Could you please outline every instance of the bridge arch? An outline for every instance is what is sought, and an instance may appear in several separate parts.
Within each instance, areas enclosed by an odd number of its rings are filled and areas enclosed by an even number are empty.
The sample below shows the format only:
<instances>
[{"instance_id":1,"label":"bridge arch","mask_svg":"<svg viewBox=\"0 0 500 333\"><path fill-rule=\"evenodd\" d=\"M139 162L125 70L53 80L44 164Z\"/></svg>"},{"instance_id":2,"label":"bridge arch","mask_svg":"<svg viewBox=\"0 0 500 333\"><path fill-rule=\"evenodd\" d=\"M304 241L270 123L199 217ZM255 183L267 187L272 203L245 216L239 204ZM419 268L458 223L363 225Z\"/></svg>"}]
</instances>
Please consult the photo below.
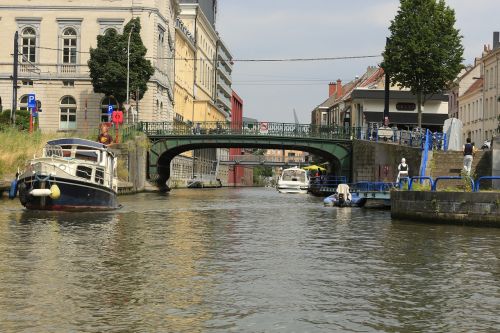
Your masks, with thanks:
<instances>
[{"instance_id":1,"label":"bridge arch","mask_svg":"<svg viewBox=\"0 0 500 333\"><path fill-rule=\"evenodd\" d=\"M274 149L297 150L308 152L318 156L321 156L330 162L338 172L339 175L343 175L350 178L351 168L351 160L352 144L350 140L340 139L295 138L281 137L269 137L257 136L253 137L245 136L221 136L215 135L177 136L171 135L167 137L150 137L151 143L151 147L148 154L148 179L155 182L161 190L169 190L166 184L170 176L170 163L174 157L186 151L207 148L251 148Z\"/></svg>"}]
</instances>

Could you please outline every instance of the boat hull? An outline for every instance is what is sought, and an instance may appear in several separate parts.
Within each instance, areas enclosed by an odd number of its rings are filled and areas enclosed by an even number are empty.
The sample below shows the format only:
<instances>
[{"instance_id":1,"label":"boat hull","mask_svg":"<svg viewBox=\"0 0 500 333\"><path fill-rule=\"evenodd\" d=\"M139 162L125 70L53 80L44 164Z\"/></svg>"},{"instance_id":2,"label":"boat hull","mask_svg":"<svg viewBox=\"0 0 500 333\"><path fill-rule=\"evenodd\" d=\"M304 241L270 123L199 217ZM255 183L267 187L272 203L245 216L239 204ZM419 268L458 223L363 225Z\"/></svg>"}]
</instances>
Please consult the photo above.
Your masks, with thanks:
<instances>
[{"instance_id":1,"label":"boat hull","mask_svg":"<svg viewBox=\"0 0 500 333\"><path fill-rule=\"evenodd\" d=\"M283 188L278 187L278 191L281 193L301 194L306 194L308 193L308 189L292 188L289 187Z\"/></svg>"},{"instance_id":2,"label":"boat hull","mask_svg":"<svg viewBox=\"0 0 500 333\"><path fill-rule=\"evenodd\" d=\"M338 200L338 198L334 195L329 196L324 199L324 204L325 206L346 207L362 207L366 204L367 200L366 198L361 198L353 194L352 199L350 200Z\"/></svg>"},{"instance_id":3,"label":"boat hull","mask_svg":"<svg viewBox=\"0 0 500 333\"><path fill-rule=\"evenodd\" d=\"M111 189L97 184L70 179L52 177L46 178L40 177L43 181L38 180L34 177L19 179L19 197L21 202L27 209L34 210L73 211L101 211L112 210L120 208L117 199L117 193ZM37 196L29 194L33 190L39 190L48 189L55 184L59 187L60 195L58 198L52 198L48 195Z\"/></svg>"}]
</instances>

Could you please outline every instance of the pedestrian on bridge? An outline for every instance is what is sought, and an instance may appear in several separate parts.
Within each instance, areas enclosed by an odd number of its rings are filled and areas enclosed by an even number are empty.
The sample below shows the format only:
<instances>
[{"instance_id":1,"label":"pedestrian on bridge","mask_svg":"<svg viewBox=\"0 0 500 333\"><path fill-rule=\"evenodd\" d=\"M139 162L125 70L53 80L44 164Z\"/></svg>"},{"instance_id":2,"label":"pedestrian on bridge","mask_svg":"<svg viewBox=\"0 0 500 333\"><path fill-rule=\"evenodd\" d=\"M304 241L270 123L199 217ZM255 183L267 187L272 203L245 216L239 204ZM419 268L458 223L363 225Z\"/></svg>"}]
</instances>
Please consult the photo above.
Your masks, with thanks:
<instances>
[{"instance_id":1,"label":"pedestrian on bridge","mask_svg":"<svg viewBox=\"0 0 500 333\"><path fill-rule=\"evenodd\" d=\"M401 178L408 177L409 177L409 167L406 163L406 161L404 157L403 159L402 157L401 162L398 166L398 174L396 182L399 183Z\"/></svg>"},{"instance_id":2,"label":"pedestrian on bridge","mask_svg":"<svg viewBox=\"0 0 500 333\"><path fill-rule=\"evenodd\" d=\"M201 134L201 128L200 123L197 123L195 128L194 130L194 134L199 134L197 135Z\"/></svg>"}]
</instances>

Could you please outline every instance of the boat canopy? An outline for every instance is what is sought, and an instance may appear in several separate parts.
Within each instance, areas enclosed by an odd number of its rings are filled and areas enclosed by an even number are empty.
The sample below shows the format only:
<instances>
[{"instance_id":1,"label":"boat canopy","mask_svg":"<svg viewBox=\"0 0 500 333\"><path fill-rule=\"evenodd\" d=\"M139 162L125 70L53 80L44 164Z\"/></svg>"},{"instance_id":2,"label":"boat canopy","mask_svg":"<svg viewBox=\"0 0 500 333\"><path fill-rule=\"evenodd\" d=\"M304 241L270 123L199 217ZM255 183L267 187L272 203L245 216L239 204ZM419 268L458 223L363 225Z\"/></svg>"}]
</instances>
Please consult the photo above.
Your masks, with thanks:
<instances>
[{"instance_id":1,"label":"boat canopy","mask_svg":"<svg viewBox=\"0 0 500 333\"><path fill-rule=\"evenodd\" d=\"M50 145L61 145L59 146L66 145L74 145L90 147L96 149L107 150L107 146L101 143L89 140L77 138L60 138L62 139L57 139L48 141L47 144Z\"/></svg>"}]
</instances>

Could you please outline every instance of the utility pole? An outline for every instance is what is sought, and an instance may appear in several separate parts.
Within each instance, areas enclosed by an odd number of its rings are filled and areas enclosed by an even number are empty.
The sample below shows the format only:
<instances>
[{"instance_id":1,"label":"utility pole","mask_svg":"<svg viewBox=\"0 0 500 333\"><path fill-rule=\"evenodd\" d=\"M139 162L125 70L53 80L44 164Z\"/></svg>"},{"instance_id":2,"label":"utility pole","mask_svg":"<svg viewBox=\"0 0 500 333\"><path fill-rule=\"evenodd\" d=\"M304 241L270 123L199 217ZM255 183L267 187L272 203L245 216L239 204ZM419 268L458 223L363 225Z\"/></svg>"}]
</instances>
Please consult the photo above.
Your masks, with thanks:
<instances>
[{"instance_id":1,"label":"utility pole","mask_svg":"<svg viewBox=\"0 0 500 333\"><path fill-rule=\"evenodd\" d=\"M14 40L13 67L13 74L12 78L13 82L13 88L12 107L10 117L11 123L14 127L15 125L15 113L17 109L17 93L18 85L17 87L18 75L18 56L19 52L18 45L18 31L16 31L14 36Z\"/></svg>"},{"instance_id":2,"label":"utility pole","mask_svg":"<svg viewBox=\"0 0 500 333\"><path fill-rule=\"evenodd\" d=\"M139 86L138 88L137 86L135 99L136 103L136 108L135 110L137 118L136 118L138 122L139 120Z\"/></svg>"},{"instance_id":3,"label":"utility pole","mask_svg":"<svg viewBox=\"0 0 500 333\"><path fill-rule=\"evenodd\" d=\"M127 48L127 76L126 95L126 102L127 108L130 108L129 99L130 94L129 91L130 71L130 45L131 35L133 31L134 27L134 25L132 25L130 30L129 32ZM126 110L127 112L127 123L128 121L128 111L130 110ZM132 114L132 122L134 122L134 118Z\"/></svg>"},{"instance_id":4,"label":"utility pole","mask_svg":"<svg viewBox=\"0 0 500 333\"><path fill-rule=\"evenodd\" d=\"M387 71L384 67L385 79L385 93L384 100L383 125L385 126L389 126L389 109L390 89L390 79ZM390 39L386 37L386 45L390 44Z\"/></svg>"}]
</instances>

